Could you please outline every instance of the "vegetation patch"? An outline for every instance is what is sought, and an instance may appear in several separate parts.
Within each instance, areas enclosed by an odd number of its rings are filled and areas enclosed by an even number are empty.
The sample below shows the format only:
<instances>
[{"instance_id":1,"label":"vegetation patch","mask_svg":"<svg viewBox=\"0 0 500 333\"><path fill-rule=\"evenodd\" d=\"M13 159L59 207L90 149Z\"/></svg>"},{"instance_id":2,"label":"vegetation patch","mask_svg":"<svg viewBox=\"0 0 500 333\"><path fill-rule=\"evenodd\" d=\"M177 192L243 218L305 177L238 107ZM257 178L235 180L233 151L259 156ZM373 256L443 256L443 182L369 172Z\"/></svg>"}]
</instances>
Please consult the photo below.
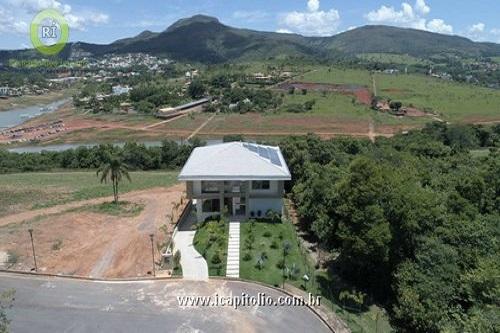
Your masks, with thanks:
<instances>
[{"instance_id":1,"label":"vegetation patch","mask_svg":"<svg viewBox=\"0 0 500 333\"><path fill-rule=\"evenodd\" d=\"M136 203L125 201L120 201L117 203L111 202L107 202L95 205L91 205L83 207L78 209L80 211L87 211L96 213L101 214L124 217L134 217L139 215L144 209L145 205L141 203Z\"/></svg>"},{"instance_id":2,"label":"vegetation patch","mask_svg":"<svg viewBox=\"0 0 500 333\"><path fill-rule=\"evenodd\" d=\"M304 282L302 279L303 275L309 273L307 264L299 249L296 236L292 226L288 223L284 223L278 220L274 222L266 220L251 220L241 224L240 267L240 276L245 279L253 280L263 282L275 286L281 286L284 280L298 287L304 286Z\"/></svg>"},{"instance_id":3,"label":"vegetation patch","mask_svg":"<svg viewBox=\"0 0 500 333\"><path fill-rule=\"evenodd\" d=\"M229 233L229 223L223 219L220 220L208 220L200 224L197 228L193 243L197 251L206 259L210 276L226 276L227 252Z\"/></svg>"},{"instance_id":4,"label":"vegetation patch","mask_svg":"<svg viewBox=\"0 0 500 333\"><path fill-rule=\"evenodd\" d=\"M8 212L13 203L11 198L16 197L15 204L25 207L25 210L48 207L69 202L109 196L114 195L111 186L106 184L100 184L96 178L95 172L69 172L42 173L26 173L18 174L0 175L0 186L2 190L0 197L0 215L4 212ZM177 181L177 172L129 172L133 182L120 184L120 193L157 187L168 187L174 185ZM51 195L44 195L46 190L41 191L40 189L50 189Z\"/></svg>"}]
</instances>

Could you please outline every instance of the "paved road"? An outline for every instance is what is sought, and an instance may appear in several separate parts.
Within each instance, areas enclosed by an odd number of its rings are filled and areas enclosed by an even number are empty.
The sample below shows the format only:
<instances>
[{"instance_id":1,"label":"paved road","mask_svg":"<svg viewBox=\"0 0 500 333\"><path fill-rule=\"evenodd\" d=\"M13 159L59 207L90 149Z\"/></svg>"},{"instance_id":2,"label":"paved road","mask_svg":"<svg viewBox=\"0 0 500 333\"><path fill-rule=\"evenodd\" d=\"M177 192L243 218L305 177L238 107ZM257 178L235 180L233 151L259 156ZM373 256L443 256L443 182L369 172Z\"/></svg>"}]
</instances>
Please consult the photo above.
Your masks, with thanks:
<instances>
[{"instance_id":1,"label":"paved road","mask_svg":"<svg viewBox=\"0 0 500 333\"><path fill-rule=\"evenodd\" d=\"M329 332L328 328L306 307L286 307L265 306L242 307L237 310L230 307L180 307L176 296L195 295L239 295L243 292L254 296L261 291L274 298L283 296L274 290L248 283L216 280L205 282L186 281L96 282L65 279L0 274L0 291L13 288L16 290L14 306L8 313L8 317L12 319L11 332L176 332Z\"/></svg>"}]
</instances>

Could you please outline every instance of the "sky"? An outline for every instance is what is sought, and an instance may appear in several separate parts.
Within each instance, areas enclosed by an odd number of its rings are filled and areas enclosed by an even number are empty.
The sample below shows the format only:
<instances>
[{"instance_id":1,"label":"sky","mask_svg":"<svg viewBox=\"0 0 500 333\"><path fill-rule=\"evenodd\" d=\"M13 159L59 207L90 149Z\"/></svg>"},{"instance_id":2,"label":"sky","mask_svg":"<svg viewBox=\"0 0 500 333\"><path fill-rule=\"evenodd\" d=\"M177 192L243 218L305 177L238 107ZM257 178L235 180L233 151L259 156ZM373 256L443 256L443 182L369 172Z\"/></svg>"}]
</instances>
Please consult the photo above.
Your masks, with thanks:
<instances>
[{"instance_id":1,"label":"sky","mask_svg":"<svg viewBox=\"0 0 500 333\"><path fill-rule=\"evenodd\" d=\"M162 31L179 19L199 14L214 16L227 25L258 30L286 33L292 32L308 36L328 36L368 24L380 24L413 28L453 35L461 35L476 41L488 41L500 43L500 0L338 0L160 0L139 1L135 0L0 0L0 49L32 48L28 33L31 20L40 11L47 8L56 8L64 15L70 26L70 40L97 43L109 43L117 39L134 36L145 30Z\"/></svg>"}]
</instances>

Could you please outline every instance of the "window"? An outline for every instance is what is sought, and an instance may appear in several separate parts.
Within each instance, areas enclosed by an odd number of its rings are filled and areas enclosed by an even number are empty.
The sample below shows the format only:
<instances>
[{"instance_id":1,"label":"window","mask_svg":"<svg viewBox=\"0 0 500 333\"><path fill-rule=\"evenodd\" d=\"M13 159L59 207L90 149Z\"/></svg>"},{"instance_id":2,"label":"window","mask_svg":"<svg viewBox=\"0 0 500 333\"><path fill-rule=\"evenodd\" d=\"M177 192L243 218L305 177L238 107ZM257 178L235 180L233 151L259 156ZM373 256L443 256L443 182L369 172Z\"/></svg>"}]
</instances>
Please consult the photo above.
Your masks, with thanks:
<instances>
[{"instance_id":1,"label":"window","mask_svg":"<svg viewBox=\"0 0 500 333\"><path fill-rule=\"evenodd\" d=\"M202 209L203 213L208 213L219 212L220 208L220 200L218 199L211 199L207 200L204 200L202 204Z\"/></svg>"},{"instance_id":2,"label":"window","mask_svg":"<svg viewBox=\"0 0 500 333\"><path fill-rule=\"evenodd\" d=\"M204 193L217 193L219 192L218 183L214 181L202 181L201 184L201 192Z\"/></svg>"},{"instance_id":3,"label":"window","mask_svg":"<svg viewBox=\"0 0 500 333\"><path fill-rule=\"evenodd\" d=\"M270 181L253 181L252 184L252 189L255 190L269 190L270 188Z\"/></svg>"}]
</instances>

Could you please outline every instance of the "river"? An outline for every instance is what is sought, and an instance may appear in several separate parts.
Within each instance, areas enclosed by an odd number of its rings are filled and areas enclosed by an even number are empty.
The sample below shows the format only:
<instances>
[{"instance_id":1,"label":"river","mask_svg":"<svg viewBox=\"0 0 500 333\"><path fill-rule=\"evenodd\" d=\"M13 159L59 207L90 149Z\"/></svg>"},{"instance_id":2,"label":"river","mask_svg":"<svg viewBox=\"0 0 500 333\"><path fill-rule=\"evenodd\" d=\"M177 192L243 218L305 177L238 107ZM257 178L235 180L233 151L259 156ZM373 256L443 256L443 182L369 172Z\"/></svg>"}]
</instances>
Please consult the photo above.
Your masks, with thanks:
<instances>
[{"instance_id":1,"label":"river","mask_svg":"<svg viewBox=\"0 0 500 333\"><path fill-rule=\"evenodd\" d=\"M99 145L99 143L69 143L67 144L59 144L43 146L27 146L12 148L8 149L9 152L20 153L39 153L45 151L59 152L71 149L75 149L82 146L90 148ZM144 142L136 142L140 144L143 144L147 147L156 147L161 146L162 142L160 141L146 141ZM209 139L207 140L202 140L208 145L212 145L222 143L222 140L216 139ZM119 146L121 147L125 145L125 142L119 142L117 143L113 143L114 146ZM184 144L188 142L185 140L174 140L179 144Z\"/></svg>"},{"instance_id":2,"label":"river","mask_svg":"<svg viewBox=\"0 0 500 333\"><path fill-rule=\"evenodd\" d=\"M0 111L0 130L7 128L13 127L17 126L30 119L41 115L47 113L53 112L70 100L68 99L63 99L47 104L40 104L38 105L20 108L16 108L6 111Z\"/></svg>"}]
</instances>

